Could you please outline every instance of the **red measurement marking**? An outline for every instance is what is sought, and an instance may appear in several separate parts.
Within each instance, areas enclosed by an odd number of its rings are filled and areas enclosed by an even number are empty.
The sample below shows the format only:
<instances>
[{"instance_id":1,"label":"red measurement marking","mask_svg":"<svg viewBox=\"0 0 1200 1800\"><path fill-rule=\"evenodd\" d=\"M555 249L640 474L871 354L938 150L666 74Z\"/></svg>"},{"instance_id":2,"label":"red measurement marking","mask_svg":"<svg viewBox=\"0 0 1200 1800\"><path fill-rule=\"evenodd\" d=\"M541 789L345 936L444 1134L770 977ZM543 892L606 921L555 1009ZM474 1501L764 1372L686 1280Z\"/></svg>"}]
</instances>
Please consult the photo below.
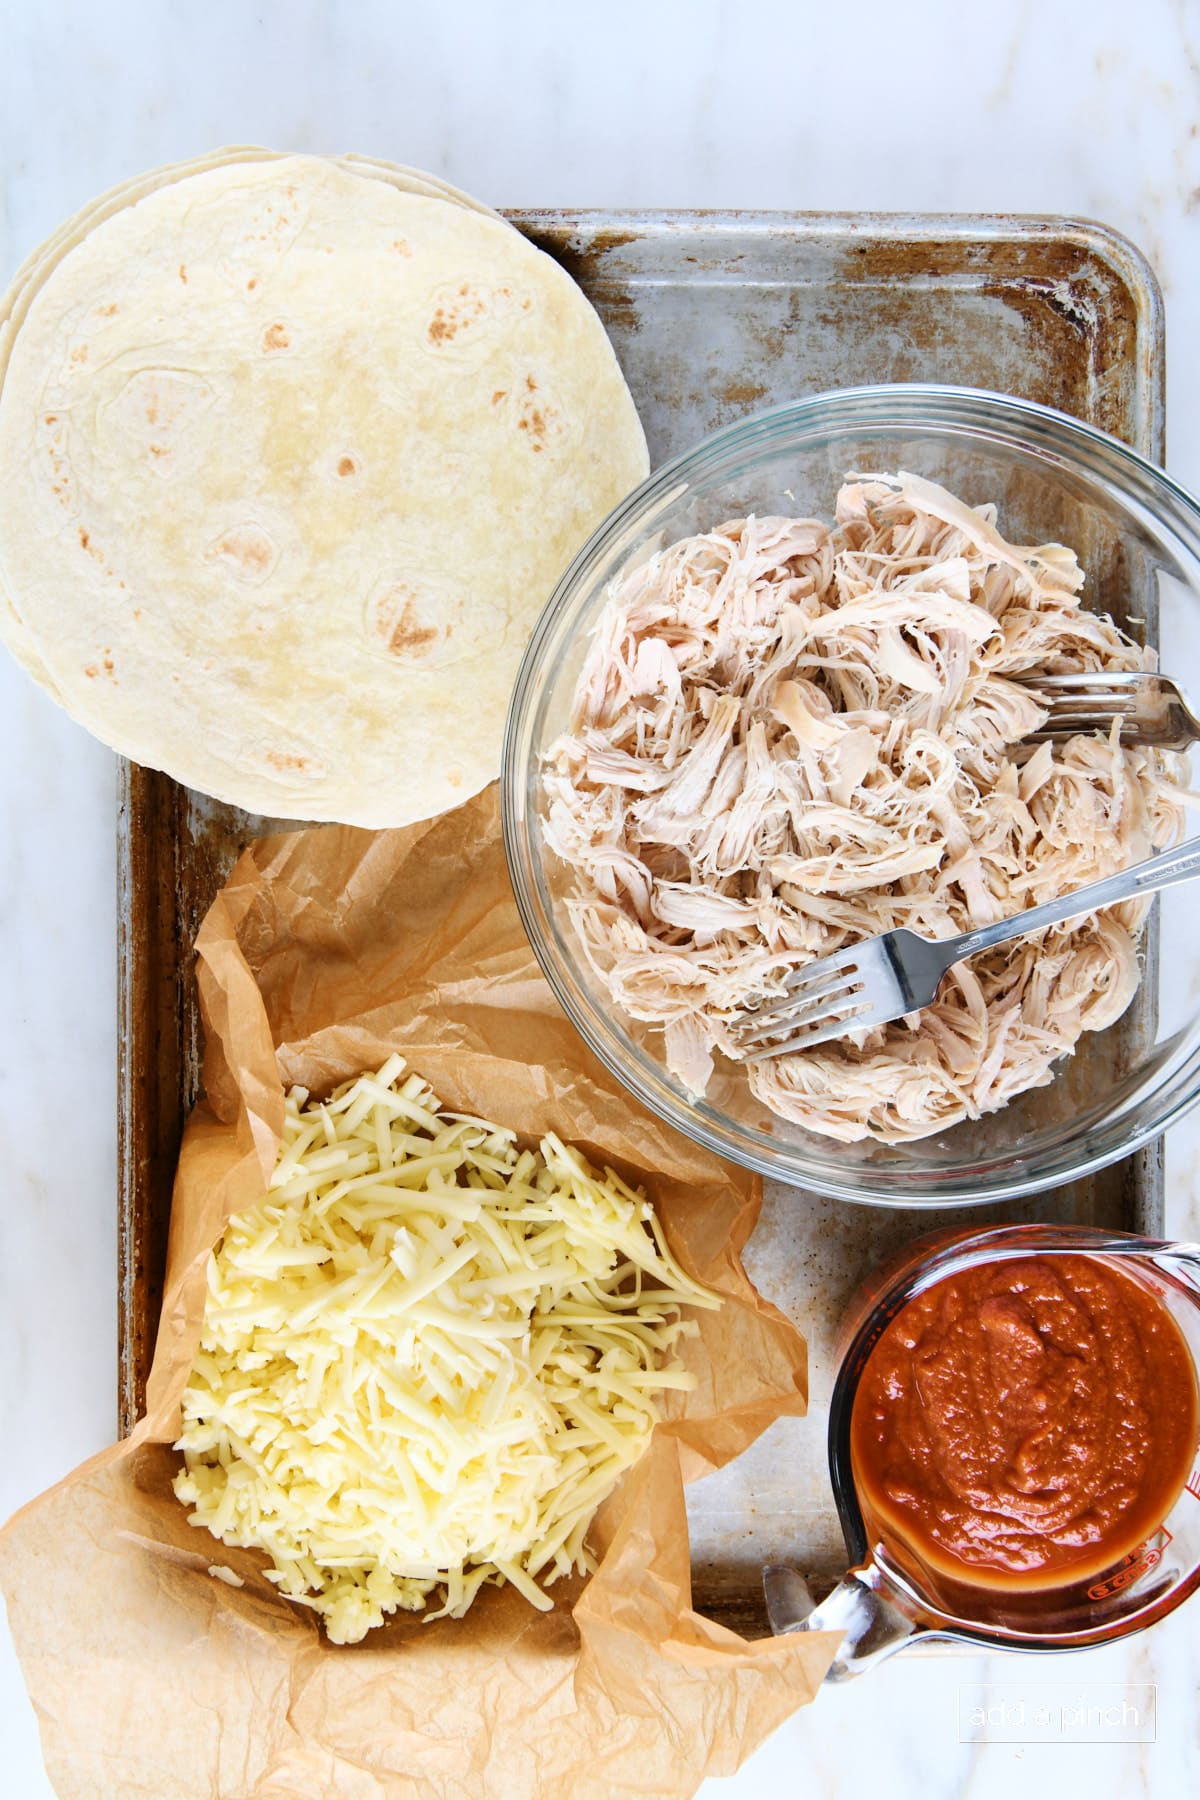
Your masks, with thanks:
<instances>
[{"instance_id":1,"label":"red measurement marking","mask_svg":"<svg viewBox=\"0 0 1200 1800\"><path fill-rule=\"evenodd\" d=\"M1155 1567L1162 1559L1163 1552L1172 1539L1172 1534L1163 1526L1153 1537L1129 1553L1109 1576L1089 1587L1087 1591L1089 1599L1100 1600L1110 1597L1126 1588Z\"/></svg>"}]
</instances>

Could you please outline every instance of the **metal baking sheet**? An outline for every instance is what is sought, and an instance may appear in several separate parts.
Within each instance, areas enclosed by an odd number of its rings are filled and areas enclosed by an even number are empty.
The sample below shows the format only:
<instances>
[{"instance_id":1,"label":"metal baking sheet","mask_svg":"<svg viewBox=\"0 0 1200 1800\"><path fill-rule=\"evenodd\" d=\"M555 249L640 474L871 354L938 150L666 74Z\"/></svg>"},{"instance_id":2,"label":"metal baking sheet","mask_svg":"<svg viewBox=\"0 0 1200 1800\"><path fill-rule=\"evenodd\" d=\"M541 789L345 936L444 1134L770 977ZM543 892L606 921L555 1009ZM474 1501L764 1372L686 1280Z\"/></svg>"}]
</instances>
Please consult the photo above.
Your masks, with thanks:
<instances>
[{"instance_id":1,"label":"metal baking sheet","mask_svg":"<svg viewBox=\"0 0 1200 1800\"><path fill-rule=\"evenodd\" d=\"M511 212L513 223L568 269L590 297L608 328L646 427L654 465L717 427L776 402L827 389L880 381L935 380L1011 392L1075 413L1160 460L1163 452L1163 323L1155 279L1136 249L1100 225L1064 219L736 213ZM826 1476L824 1440L833 1340L846 1301L863 1274L896 1246L948 1219L1057 1219L1152 1231L1161 1224L1162 1170L1154 1145L1124 1163L1054 1193L961 1215L851 1207L771 1184L747 1258L759 1286L806 1331L811 1356L811 1404L807 1419L779 1421L744 1457L689 1491L696 1602L727 1622L751 1633L765 1629L757 1570L764 1558L785 1558L832 1578L843 1548ZM141 1412L161 1300L172 1176L184 1118L197 1095L201 1054L191 949L198 923L243 846L272 825L180 787L161 773L123 766L119 825L119 1406L121 1431L127 1433Z\"/></svg>"}]
</instances>

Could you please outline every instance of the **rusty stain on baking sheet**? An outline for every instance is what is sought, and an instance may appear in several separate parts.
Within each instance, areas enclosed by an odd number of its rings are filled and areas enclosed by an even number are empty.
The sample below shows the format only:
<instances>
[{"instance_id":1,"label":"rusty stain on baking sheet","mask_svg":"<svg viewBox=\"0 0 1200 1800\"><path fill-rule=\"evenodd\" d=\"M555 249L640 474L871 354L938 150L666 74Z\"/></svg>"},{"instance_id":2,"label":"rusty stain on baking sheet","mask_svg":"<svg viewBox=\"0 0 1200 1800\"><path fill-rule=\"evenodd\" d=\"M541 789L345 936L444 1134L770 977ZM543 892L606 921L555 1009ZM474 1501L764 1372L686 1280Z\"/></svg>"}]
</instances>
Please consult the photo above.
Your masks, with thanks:
<instances>
[{"instance_id":1,"label":"rusty stain on baking sheet","mask_svg":"<svg viewBox=\"0 0 1200 1800\"><path fill-rule=\"evenodd\" d=\"M770 404L827 389L896 380L934 380L1011 392L1073 412L1160 460L1163 452L1163 313L1152 273L1135 249L1104 227L1074 220L736 213L524 213L510 214L514 224L572 273L600 311L638 405L656 465L724 424ZM162 774L124 764L119 829L119 1239L120 1425L127 1433L141 1410L160 1304L172 1175L185 1111L199 1092L201 1052L191 946L199 922L244 844L272 825L181 789ZM761 1286L809 1335L812 1409L807 1420L780 1420L745 1456L689 1491L696 1602L735 1628L764 1630L757 1569L764 1557L791 1556L828 1577L837 1567L841 1541L826 1475L824 1438L835 1334L842 1308L861 1275L891 1250L949 1215L849 1207L769 1184L763 1218L746 1258ZM1057 1218L1153 1232L1161 1225L1161 1152L1153 1145L1126 1162L1046 1197L970 1212L970 1220ZM1122 594L1125 573L1115 564L1092 569L1101 603Z\"/></svg>"}]
</instances>

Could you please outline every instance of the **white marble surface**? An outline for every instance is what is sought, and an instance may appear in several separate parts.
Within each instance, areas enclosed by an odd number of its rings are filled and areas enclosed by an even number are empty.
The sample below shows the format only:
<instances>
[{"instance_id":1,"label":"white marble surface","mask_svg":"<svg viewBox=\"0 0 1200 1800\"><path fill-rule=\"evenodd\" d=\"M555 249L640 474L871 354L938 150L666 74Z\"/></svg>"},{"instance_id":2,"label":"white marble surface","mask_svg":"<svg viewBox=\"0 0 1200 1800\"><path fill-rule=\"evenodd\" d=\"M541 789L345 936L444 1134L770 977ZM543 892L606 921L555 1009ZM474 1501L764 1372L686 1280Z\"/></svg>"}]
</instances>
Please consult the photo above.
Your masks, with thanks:
<instances>
[{"instance_id":1,"label":"white marble surface","mask_svg":"<svg viewBox=\"0 0 1200 1800\"><path fill-rule=\"evenodd\" d=\"M1150 254L1165 287L1170 333L1170 466L1200 489L1200 360L1193 340L1200 284L1200 7L1192 0L994 0L986 7L950 0L832 6L804 0L613 0L591 7L550 0L465 0L440 12L392 0L203 0L203 4L0 0L0 281L59 219L105 186L144 168L234 140L313 150L358 148L434 170L495 203L1065 212L1095 216L1124 230ZM7 1174L0 1282L0 1517L110 1439L114 1429L114 762L0 657L0 994L0 1149ZM1195 1604L1126 1648L1044 1663L903 1657L796 1716L722 1792L765 1800L805 1791L838 1800L884 1790L902 1800L988 1800L1003 1793L1112 1800L1135 1791L1168 1799L1194 1790L1198 1672ZM958 1744L956 1693L964 1682L1157 1682L1157 1741L1151 1745L966 1746ZM0 1652L0 1790L11 1800L47 1796L33 1720L5 1634ZM1182 1127L1168 1141L1171 1228L1197 1232L1196 1128ZM69 1138L60 1127L65 1095L72 1107Z\"/></svg>"}]
</instances>

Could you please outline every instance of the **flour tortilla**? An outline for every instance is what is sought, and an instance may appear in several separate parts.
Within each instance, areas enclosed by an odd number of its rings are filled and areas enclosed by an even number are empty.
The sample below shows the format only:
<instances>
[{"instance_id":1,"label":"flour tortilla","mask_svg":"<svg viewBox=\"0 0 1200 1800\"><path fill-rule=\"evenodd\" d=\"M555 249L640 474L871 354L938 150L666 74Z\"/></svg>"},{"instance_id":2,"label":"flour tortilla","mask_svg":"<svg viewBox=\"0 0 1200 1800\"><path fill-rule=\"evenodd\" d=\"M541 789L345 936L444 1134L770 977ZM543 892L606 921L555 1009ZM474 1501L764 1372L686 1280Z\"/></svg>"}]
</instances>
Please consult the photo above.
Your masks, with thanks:
<instances>
[{"instance_id":1,"label":"flour tortilla","mask_svg":"<svg viewBox=\"0 0 1200 1800\"><path fill-rule=\"evenodd\" d=\"M0 534L0 637L64 707L115 749L218 797L267 815L383 826L408 822L457 803L495 778L511 681L534 619L579 543L648 468L643 433L602 325L570 277L504 222L431 179L371 162L234 151L146 178L104 198L36 254L0 304L0 464L6 472Z\"/></svg>"},{"instance_id":2,"label":"flour tortilla","mask_svg":"<svg viewBox=\"0 0 1200 1800\"><path fill-rule=\"evenodd\" d=\"M283 160L284 153L257 146L229 146L199 158L160 167L116 185L90 202L41 244L22 265L0 302L0 381L2 385L12 343L31 302L58 263L100 222L150 193L201 172L230 164ZM343 168L368 171L403 191L443 199L500 221L501 215L439 178L411 168L353 154L331 159ZM0 633L14 657L53 699L63 705L63 698L38 653L35 642L4 592L0 592Z\"/></svg>"}]
</instances>

